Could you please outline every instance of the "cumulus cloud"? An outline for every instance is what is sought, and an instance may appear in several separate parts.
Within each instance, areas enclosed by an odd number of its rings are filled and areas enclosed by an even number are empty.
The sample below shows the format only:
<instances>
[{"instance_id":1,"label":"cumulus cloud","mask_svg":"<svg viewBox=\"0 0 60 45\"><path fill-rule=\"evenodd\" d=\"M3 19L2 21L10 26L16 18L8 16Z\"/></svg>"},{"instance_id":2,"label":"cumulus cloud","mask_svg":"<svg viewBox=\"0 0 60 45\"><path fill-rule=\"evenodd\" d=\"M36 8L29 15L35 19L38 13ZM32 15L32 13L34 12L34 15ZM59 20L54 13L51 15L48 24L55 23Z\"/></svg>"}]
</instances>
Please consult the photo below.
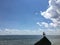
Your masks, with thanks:
<instances>
[{"instance_id":1,"label":"cumulus cloud","mask_svg":"<svg viewBox=\"0 0 60 45\"><path fill-rule=\"evenodd\" d=\"M47 10L43 12L41 10L41 14L43 17L52 21L53 22L49 23L44 22L44 23L45 27L55 27L55 28L59 26L60 28L60 0L49 0L49 5ZM40 25L39 23L40 26L43 22L42 21Z\"/></svg>"},{"instance_id":2,"label":"cumulus cloud","mask_svg":"<svg viewBox=\"0 0 60 45\"><path fill-rule=\"evenodd\" d=\"M49 30L51 29L45 30L46 29L42 30L41 29L35 30L24 30L12 29L3 29L5 30L0 29L0 35L42 35L43 31L44 32L48 35L60 35L60 30L59 29L57 30Z\"/></svg>"}]
</instances>

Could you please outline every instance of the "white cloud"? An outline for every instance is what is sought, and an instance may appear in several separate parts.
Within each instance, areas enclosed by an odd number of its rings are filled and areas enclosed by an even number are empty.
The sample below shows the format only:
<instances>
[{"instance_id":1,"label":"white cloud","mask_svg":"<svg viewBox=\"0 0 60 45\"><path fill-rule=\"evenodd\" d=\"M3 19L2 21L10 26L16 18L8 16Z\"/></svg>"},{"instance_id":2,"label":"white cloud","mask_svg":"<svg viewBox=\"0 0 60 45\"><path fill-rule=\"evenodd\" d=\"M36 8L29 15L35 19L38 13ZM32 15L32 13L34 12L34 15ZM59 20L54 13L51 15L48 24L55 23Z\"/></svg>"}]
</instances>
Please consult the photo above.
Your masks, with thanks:
<instances>
[{"instance_id":1,"label":"white cloud","mask_svg":"<svg viewBox=\"0 0 60 45\"><path fill-rule=\"evenodd\" d=\"M41 12L41 14L44 18L49 19L52 21L50 24L46 23L47 25L49 25L49 26L47 26L48 28L50 25L51 27L55 27L55 28L57 27L60 26L60 0L49 0L49 6L48 9L46 10L47 11ZM43 23L43 22L40 22ZM45 26L46 27L46 26Z\"/></svg>"},{"instance_id":2,"label":"white cloud","mask_svg":"<svg viewBox=\"0 0 60 45\"><path fill-rule=\"evenodd\" d=\"M53 16L49 13L51 12L47 12L49 11L53 8L51 7L46 10L47 11L41 12L41 15L45 17L47 19L51 18Z\"/></svg>"},{"instance_id":3,"label":"white cloud","mask_svg":"<svg viewBox=\"0 0 60 45\"><path fill-rule=\"evenodd\" d=\"M39 23L41 22L37 22L38 25L41 26L43 25Z\"/></svg>"},{"instance_id":4,"label":"white cloud","mask_svg":"<svg viewBox=\"0 0 60 45\"><path fill-rule=\"evenodd\" d=\"M44 22L42 22L42 26L43 25L46 27L48 27L48 23Z\"/></svg>"},{"instance_id":5,"label":"white cloud","mask_svg":"<svg viewBox=\"0 0 60 45\"><path fill-rule=\"evenodd\" d=\"M43 27L44 25L47 29L48 27L48 23L44 22L39 23L41 22L37 22L38 25Z\"/></svg>"},{"instance_id":6,"label":"white cloud","mask_svg":"<svg viewBox=\"0 0 60 45\"><path fill-rule=\"evenodd\" d=\"M53 23L49 23L50 26L56 27L57 26L56 22L55 24Z\"/></svg>"}]
</instances>

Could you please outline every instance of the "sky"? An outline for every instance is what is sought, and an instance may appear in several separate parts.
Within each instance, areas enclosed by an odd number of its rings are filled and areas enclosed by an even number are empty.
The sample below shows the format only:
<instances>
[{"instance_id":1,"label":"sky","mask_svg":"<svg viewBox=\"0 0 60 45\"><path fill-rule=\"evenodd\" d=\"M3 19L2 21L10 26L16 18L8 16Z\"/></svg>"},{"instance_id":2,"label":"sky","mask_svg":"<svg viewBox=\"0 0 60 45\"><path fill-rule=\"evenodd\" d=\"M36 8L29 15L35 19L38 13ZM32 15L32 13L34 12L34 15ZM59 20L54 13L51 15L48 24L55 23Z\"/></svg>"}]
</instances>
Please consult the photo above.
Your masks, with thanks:
<instances>
[{"instance_id":1,"label":"sky","mask_svg":"<svg viewBox=\"0 0 60 45\"><path fill-rule=\"evenodd\" d=\"M59 31L60 32L59 28L60 30L60 1L58 0L0 0L0 35L39 35L43 33L41 32L45 32L46 34L53 35L51 34L56 35L60 35Z\"/></svg>"}]
</instances>

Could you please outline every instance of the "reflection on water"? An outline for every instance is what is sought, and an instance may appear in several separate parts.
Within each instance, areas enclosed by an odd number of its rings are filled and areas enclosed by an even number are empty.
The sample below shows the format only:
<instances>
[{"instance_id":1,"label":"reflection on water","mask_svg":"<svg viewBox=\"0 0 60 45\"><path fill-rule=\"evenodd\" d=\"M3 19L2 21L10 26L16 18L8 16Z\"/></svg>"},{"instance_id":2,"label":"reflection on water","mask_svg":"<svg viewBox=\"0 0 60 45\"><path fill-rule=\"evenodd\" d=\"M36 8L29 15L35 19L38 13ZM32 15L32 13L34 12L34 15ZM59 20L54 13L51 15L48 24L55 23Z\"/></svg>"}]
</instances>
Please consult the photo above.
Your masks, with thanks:
<instances>
[{"instance_id":1,"label":"reflection on water","mask_svg":"<svg viewBox=\"0 0 60 45\"><path fill-rule=\"evenodd\" d=\"M52 45L60 45L60 39L51 39Z\"/></svg>"}]
</instances>

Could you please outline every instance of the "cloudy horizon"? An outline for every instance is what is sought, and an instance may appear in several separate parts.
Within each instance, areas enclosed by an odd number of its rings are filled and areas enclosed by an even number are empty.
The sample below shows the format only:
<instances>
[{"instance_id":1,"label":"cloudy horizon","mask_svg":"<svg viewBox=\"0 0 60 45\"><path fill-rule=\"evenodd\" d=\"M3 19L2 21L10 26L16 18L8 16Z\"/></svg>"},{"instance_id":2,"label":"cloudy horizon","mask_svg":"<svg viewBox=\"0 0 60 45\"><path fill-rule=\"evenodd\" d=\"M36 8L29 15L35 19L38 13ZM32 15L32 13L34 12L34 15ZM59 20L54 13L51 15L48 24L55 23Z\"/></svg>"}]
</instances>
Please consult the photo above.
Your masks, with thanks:
<instances>
[{"instance_id":1,"label":"cloudy horizon","mask_svg":"<svg viewBox=\"0 0 60 45\"><path fill-rule=\"evenodd\" d=\"M43 33L44 31L46 35L60 35L60 30L51 30L53 29L49 30L51 29L45 30L46 29L42 30L41 29L37 30L24 30L12 29L3 29L5 30L0 29L0 35L43 35Z\"/></svg>"}]
</instances>

